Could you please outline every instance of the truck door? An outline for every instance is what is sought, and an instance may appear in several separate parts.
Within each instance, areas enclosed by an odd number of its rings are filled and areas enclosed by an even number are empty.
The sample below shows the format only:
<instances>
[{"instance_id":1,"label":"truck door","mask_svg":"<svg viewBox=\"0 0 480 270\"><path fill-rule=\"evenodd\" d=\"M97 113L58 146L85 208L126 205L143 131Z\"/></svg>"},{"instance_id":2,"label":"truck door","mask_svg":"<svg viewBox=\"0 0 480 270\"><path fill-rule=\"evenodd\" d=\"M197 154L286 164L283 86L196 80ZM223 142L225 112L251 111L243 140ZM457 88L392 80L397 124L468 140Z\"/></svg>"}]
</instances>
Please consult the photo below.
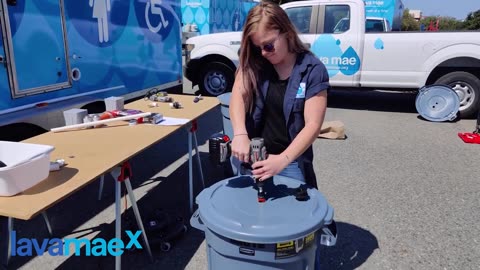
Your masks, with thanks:
<instances>
[{"instance_id":1,"label":"truck door","mask_svg":"<svg viewBox=\"0 0 480 270\"><path fill-rule=\"evenodd\" d=\"M355 9L364 7L358 7L353 4L335 4L323 4L319 5L317 32L318 34L312 44L311 50L317 55L327 68L332 85L346 87L353 86L357 86L360 78L361 57L363 53L362 36L365 22L357 17L362 13L357 12L351 13Z\"/></svg>"},{"instance_id":2,"label":"truck door","mask_svg":"<svg viewBox=\"0 0 480 270\"><path fill-rule=\"evenodd\" d=\"M63 0L22 1L6 0L1 0L0 15L3 40L3 61L4 65L0 66L0 79L3 73L7 73L11 96L14 98L70 87L71 85L66 47L65 22L63 11ZM2 80L2 88L6 80Z\"/></svg>"},{"instance_id":3,"label":"truck door","mask_svg":"<svg viewBox=\"0 0 480 270\"><path fill-rule=\"evenodd\" d=\"M299 5L295 7L296 3L289 3L292 5L284 9L293 24L296 28L302 41L306 44L308 48L311 48L316 38L318 29L317 28L317 21L319 6L317 5Z\"/></svg>"}]
</instances>

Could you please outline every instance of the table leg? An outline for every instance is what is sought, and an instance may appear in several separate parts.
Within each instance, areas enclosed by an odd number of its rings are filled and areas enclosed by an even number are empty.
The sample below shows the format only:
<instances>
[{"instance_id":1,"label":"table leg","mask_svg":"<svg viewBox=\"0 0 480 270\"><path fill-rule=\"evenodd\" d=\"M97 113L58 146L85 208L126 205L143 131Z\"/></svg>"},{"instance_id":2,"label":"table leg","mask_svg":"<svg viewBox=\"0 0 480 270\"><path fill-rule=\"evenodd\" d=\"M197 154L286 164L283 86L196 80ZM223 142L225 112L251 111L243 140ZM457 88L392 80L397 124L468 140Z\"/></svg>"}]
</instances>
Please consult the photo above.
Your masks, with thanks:
<instances>
[{"instance_id":1,"label":"table leg","mask_svg":"<svg viewBox=\"0 0 480 270\"><path fill-rule=\"evenodd\" d=\"M124 181L126 186L129 197L136 219L138 227L141 229L145 245L150 258L151 262L153 262L153 256L150 247L149 243L143 224L140 214L132 188L131 183L129 178L128 178Z\"/></svg>"},{"instance_id":2,"label":"table leg","mask_svg":"<svg viewBox=\"0 0 480 270\"><path fill-rule=\"evenodd\" d=\"M11 249L12 244L11 241L12 241L11 237L13 230L14 219L12 217L8 217L8 223L7 246L7 256L5 265L8 266L9 260L10 262L11 254L12 250Z\"/></svg>"},{"instance_id":3,"label":"table leg","mask_svg":"<svg viewBox=\"0 0 480 270\"><path fill-rule=\"evenodd\" d=\"M52 229L47 215L46 211L43 211L42 214L43 217L46 225L47 227L48 232L51 238L53 236Z\"/></svg>"},{"instance_id":4,"label":"table leg","mask_svg":"<svg viewBox=\"0 0 480 270\"><path fill-rule=\"evenodd\" d=\"M117 239L121 239L121 183L124 181L128 192L137 223L140 228L142 232L146 247L150 257L150 258L153 263L153 257L150 248L148 240L143 225L138 208L132 188L130 181L131 172L131 168L129 162L125 161L120 167L116 167L111 171L111 175L112 175L115 181L115 211L116 215L115 226L115 236ZM115 270L121 270L121 256L115 256ZM120 248L116 248L116 252L120 252Z\"/></svg>"},{"instance_id":5,"label":"table leg","mask_svg":"<svg viewBox=\"0 0 480 270\"><path fill-rule=\"evenodd\" d=\"M104 176L103 174L100 178L99 191L98 196L98 200L101 200L102 195L103 191L104 183Z\"/></svg>"},{"instance_id":6,"label":"table leg","mask_svg":"<svg viewBox=\"0 0 480 270\"><path fill-rule=\"evenodd\" d=\"M200 171L200 175L203 187L204 189L205 187L204 177L202 167L200 156L200 154L198 148L198 142L196 132L195 130L193 133L193 136L195 145L195 149L197 157L199 170Z\"/></svg>"},{"instance_id":7,"label":"table leg","mask_svg":"<svg viewBox=\"0 0 480 270\"><path fill-rule=\"evenodd\" d=\"M189 163L189 200L190 212L193 213L193 181L192 162L192 133L190 130L188 133L188 143Z\"/></svg>"},{"instance_id":8,"label":"table leg","mask_svg":"<svg viewBox=\"0 0 480 270\"><path fill-rule=\"evenodd\" d=\"M120 182L115 179L115 236L117 239L121 239L121 182ZM120 270L121 268L121 256L116 256L115 259L115 268L116 270ZM120 248L116 248L116 252L120 252Z\"/></svg>"}]
</instances>

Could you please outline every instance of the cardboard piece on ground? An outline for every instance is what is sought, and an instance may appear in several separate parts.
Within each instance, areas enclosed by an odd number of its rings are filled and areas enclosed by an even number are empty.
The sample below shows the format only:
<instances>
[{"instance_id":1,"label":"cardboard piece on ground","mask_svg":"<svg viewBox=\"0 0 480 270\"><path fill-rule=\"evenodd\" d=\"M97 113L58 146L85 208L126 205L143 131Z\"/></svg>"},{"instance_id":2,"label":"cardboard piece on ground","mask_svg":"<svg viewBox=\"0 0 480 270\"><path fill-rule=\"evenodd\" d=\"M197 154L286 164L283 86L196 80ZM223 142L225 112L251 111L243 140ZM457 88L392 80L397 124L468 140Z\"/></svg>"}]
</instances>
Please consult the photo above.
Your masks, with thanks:
<instances>
[{"instance_id":1,"label":"cardboard piece on ground","mask_svg":"<svg viewBox=\"0 0 480 270\"><path fill-rule=\"evenodd\" d=\"M345 134L345 130L344 123L340 121L324 121L323 125L322 125L320 133L317 138L334 139L344 139L346 138Z\"/></svg>"}]
</instances>

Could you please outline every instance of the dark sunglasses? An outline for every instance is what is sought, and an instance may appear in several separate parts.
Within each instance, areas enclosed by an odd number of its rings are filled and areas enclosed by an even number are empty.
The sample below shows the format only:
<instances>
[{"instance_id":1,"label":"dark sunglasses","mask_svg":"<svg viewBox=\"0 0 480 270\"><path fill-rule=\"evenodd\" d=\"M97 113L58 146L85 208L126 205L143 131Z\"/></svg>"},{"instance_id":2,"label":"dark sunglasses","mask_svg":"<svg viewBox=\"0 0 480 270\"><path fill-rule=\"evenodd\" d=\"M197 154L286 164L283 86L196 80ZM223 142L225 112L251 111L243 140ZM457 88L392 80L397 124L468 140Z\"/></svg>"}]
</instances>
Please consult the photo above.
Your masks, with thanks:
<instances>
[{"instance_id":1,"label":"dark sunglasses","mask_svg":"<svg viewBox=\"0 0 480 270\"><path fill-rule=\"evenodd\" d=\"M254 47L260 54L262 50L269 53L274 52L275 52L275 47L274 45L277 40L278 40L279 36L279 34L274 40L260 47L261 46L255 46L254 44Z\"/></svg>"}]
</instances>

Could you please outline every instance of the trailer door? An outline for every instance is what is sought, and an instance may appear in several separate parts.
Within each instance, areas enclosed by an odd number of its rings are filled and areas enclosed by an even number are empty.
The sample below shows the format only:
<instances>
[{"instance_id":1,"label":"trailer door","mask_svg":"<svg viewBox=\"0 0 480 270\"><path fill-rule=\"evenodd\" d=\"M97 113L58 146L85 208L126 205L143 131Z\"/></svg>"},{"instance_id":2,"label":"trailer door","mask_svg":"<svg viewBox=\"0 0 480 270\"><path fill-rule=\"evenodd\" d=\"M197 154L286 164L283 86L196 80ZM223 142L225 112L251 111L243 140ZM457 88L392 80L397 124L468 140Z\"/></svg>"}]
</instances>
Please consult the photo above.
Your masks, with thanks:
<instances>
[{"instance_id":1,"label":"trailer door","mask_svg":"<svg viewBox=\"0 0 480 270\"><path fill-rule=\"evenodd\" d=\"M3 35L0 35L0 98L2 95L2 91L5 89L9 89L9 83L7 73L5 52L3 44ZM3 23L0 20L0 26L1 28Z\"/></svg>"},{"instance_id":2,"label":"trailer door","mask_svg":"<svg viewBox=\"0 0 480 270\"><path fill-rule=\"evenodd\" d=\"M65 23L62 0L23 1L1 0L2 33L4 40L5 58L11 92L13 98L65 88L71 86L66 46Z\"/></svg>"}]
</instances>

